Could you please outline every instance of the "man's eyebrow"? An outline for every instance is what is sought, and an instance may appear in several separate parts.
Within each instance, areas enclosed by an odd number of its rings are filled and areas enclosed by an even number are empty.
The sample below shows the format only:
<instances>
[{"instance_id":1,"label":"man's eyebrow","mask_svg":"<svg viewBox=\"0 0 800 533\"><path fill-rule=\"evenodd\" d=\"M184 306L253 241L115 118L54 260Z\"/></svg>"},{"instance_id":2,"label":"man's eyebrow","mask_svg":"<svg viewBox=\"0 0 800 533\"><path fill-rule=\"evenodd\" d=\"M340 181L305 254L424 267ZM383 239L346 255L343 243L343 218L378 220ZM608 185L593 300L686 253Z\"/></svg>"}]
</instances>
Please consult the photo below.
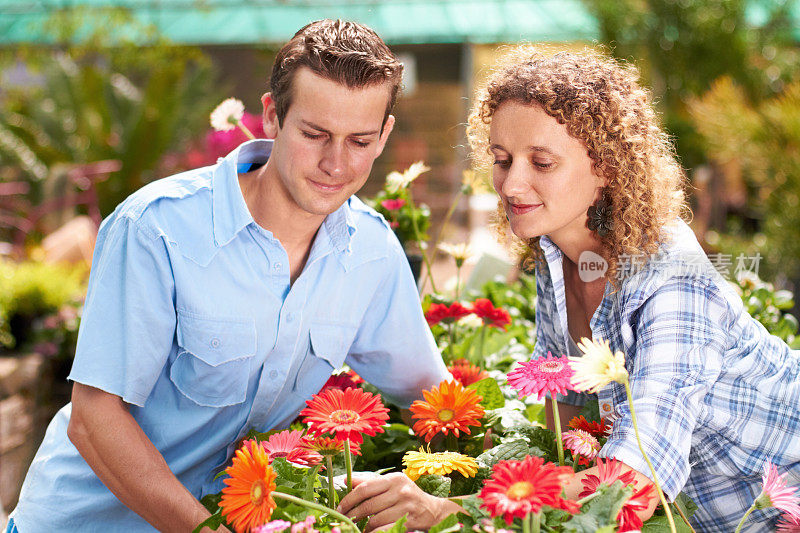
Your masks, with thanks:
<instances>
[{"instance_id":1,"label":"man's eyebrow","mask_svg":"<svg viewBox=\"0 0 800 533\"><path fill-rule=\"evenodd\" d=\"M301 120L302 123L308 127L329 135L332 135L332 132L320 126L306 120ZM350 133L349 135L356 136L368 136L373 135L380 134L380 130L373 130L371 131Z\"/></svg>"}]
</instances>

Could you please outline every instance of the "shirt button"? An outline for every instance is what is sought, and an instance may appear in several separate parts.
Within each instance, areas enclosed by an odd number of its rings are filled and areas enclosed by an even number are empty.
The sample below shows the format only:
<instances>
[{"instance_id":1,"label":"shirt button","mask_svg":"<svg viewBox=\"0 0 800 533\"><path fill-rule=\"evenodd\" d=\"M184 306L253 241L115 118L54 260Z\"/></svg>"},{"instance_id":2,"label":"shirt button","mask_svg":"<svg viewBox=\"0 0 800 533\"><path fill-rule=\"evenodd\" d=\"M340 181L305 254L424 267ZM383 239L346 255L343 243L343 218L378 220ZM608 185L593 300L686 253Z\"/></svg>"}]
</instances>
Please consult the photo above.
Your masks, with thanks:
<instances>
[{"instance_id":1,"label":"shirt button","mask_svg":"<svg viewBox=\"0 0 800 533\"><path fill-rule=\"evenodd\" d=\"M210 343L212 348L219 348L221 343L220 344L220 340L217 338L213 338Z\"/></svg>"},{"instance_id":2,"label":"shirt button","mask_svg":"<svg viewBox=\"0 0 800 533\"><path fill-rule=\"evenodd\" d=\"M275 271L280 271L282 267L282 265L280 262L276 262L273 267Z\"/></svg>"},{"instance_id":3,"label":"shirt button","mask_svg":"<svg viewBox=\"0 0 800 533\"><path fill-rule=\"evenodd\" d=\"M294 314L290 312L291 313L287 313L286 318L287 321L290 322L294 320Z\"/></svg>"},{"instance_id":4,"label":"shirt button","mask_svg":"<svg viewBox=\"0 0 800 533\"><path fill-rule=\"evenodd\" d=\"M273 379L277 378L278 374L277 370L273 370L275 369L271 370L269 375L271 379Z\"/></svg>"}]
</instances>

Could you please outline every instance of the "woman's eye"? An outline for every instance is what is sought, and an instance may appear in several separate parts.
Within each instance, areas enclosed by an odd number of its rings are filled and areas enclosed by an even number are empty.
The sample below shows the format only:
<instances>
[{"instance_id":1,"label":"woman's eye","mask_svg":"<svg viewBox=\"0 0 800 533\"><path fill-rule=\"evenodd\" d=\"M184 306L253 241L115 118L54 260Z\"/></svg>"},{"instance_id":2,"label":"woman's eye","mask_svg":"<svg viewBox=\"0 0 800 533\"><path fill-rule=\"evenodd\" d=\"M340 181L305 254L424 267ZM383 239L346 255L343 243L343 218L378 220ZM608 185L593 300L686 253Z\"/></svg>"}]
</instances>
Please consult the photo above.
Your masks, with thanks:
<instances>
[{"instance_id":1,"label":"woman's eye","mask_svg":"<svg viewBox=\"0 0 800 533\"><path fill-rule=\"evenodd\" d=\"M538 168L544 170L549 169L553 166L553 162L538 162L534 161L533 164Z\"/></svg>"},{"instance_id":2,"label":"woman's eye","mask_svg":"<svg viewBox=\"0 0 800 533\"><path fill-rule=\"evenodd\" d=\"M500 167L502 169L506 169L510 168L511 164L511 160L495 160L493 164Z\"/></svg>"}]
</instances>

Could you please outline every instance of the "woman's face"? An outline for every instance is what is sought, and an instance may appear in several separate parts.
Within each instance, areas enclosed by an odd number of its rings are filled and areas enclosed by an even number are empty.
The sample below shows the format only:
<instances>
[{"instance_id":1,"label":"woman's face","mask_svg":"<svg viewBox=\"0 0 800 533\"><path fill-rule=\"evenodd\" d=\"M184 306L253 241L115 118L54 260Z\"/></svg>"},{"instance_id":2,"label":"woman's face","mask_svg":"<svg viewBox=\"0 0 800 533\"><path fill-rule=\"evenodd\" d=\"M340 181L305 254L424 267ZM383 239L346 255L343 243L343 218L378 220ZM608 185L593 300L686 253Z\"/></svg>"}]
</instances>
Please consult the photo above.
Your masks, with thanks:
<instances>
[{"instance_id":1,"label":"woman's face","mask_svg":"<svg viewBox=\"0 0 800 533\"><path fill-rule=\"evenodd\" d=\"M586 211L598 198L605 181L595 174L591 160L582 142L570 136L565 125L560 124L538 106L509 101L501 104L494 112L490 126L490 150L494 157L493 184L501 199L512 230L519 238L526 239L547 235L556 241L566 238L571 240L586 232Z\"/></svg>"}]
</instances>

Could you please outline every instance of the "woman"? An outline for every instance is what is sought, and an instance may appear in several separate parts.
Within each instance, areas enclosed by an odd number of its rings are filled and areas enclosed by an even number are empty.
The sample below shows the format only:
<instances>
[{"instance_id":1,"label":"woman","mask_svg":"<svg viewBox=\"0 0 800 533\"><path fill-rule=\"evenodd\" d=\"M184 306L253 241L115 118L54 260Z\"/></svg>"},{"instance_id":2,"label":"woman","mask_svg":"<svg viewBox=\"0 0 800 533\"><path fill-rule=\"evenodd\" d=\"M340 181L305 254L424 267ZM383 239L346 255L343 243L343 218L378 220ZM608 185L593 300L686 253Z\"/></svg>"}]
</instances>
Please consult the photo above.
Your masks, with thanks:
<instances>
[{"instance_id":1,"label":"woman","mask_svg":"<svg viewBox=\"0 0 800 533\"><path fill-rule=\"evenodd\" d=\"M734 289L708 261L689 227L679 218L685 213L684 178L666 135L660 128L647 91L637 84L637 71L594 53L545 55L523 48L491 76L470 117L469 136L477 156L488 156L502 214L500 228L512 231L535 266L538 291L535 357L551 352L580 355L575 344L583 337L609 340L612 350L625 353L641 436L668 500L683 490L699 507L692 520L699 531L732 531L760 491L764 463L770 461L796 485L800 480L800 357L748 315ZM613 429L599 456L618 458L643 481L651 474L637 446L624 388L616 383L598 392L601 415L613 419ZM751 531L771 531L778 515L774 509L755 511L747 521ZM566 496L576 497L589 470L577 475ZM580 409L575 405L561 409L562 425ZM559 399L576 405L586 401L579 394Z\"/></svg>"}]
</instances>

